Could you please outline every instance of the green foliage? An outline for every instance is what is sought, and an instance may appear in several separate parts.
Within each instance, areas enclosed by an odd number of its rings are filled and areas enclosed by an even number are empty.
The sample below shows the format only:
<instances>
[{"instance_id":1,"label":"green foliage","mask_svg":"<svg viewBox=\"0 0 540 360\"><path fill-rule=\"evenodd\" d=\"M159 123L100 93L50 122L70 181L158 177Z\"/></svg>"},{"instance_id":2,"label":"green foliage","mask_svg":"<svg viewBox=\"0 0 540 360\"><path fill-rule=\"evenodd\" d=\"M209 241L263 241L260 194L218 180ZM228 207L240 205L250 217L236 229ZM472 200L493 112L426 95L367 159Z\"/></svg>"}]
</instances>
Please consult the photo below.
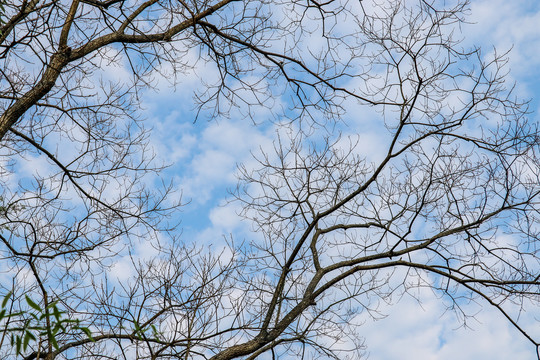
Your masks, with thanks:
<instances>
[{"instance_id":1,"label":"green foliage","mask_svg":"<svg viewBox=\"0 0 540 360\"><path fill-rule=\"evenodd\" d=\"M2 331L10 335L11 346L15 348L16 355L20 355L27 350L31 342L47 340L55 350L59 349L58 339L61 335L71 332L83 332L90 340L94 341L91 332L88 327L84 327L80 325L80 320L76 319L70 319L65 316L66 312L59 309L57 301L54 301L43 307L38 304L27 295L25 295L26 302L30 309L17 312L11 312L7 307L10 298L14 292L9 292L3 299L0 314L0 321L6 319L7 323ZM11 322L15 326L10 326Z\"/></svg>"},{"instance_id":2,"label":"green foliage","mask_svg":"<svg viewBox=\"0 0 540 360\"><path fill-rule=\"evenodd\" d=\"M158 339L162 336L161 335L158 331L155 325L152 324L146 327L141 327L139 323L135 320L133 320L133 329L134 327L133 333L135 337L139 340L143 341L143 340L151 338L152 339ZM151 336L148 335L149 330L151 332Z\"/></svg>"},{"instance_id":3,"label":"green foliage","mask_svg":"<svg viewBox=\"0 0 540 360\"><path fill-rule=\"evenodd\" d=\"M4 204L4 199L1 195L0 198L0 216L1 216L5 215L7 211L7 207ZM1 12L2 7L1 1L0 3L0 10ZM1 26L1 15L2 17L1 13L0 11L0 24ZM1 37L1 32L0 35Z\"/></svg>"}]
</instances>

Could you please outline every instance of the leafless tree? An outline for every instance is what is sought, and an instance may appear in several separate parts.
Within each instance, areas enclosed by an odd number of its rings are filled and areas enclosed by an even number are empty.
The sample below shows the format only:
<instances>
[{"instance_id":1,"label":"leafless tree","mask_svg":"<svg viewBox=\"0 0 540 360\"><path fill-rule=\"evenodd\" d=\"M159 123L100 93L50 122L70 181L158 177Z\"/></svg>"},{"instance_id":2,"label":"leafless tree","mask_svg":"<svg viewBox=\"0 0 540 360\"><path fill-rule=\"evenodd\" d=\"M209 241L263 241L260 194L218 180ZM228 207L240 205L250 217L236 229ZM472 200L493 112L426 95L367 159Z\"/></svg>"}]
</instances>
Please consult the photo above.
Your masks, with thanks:
<instances>
[{"instance_id":1,"label":"leafless tree","mask_svg":"<svg viewBox=\"0 0 540 360\"><path fill-rule=\"evenodd\" d=\"M210 359L257 358L361 358L364 348L357 315L363 311L377 315L378 303L421 287L431 287L466 322L465 301L474 300L497 308L534 346L539 357L539 341L519 321L515 310L540 303L540 260L538 252L539 167L538 128L527 119L527 104L518 102L505 81L506 54L483 54L480 49L464 49L456 37L467 10L467 2L444 4L434 0L400 1L234 1L23 0L5 4L0 39L1 232L1 291L14 290L9 303L13 309L27 309L26 293L45 310L56 300L69 319L77 319L91 330L92 338L78 328L57 329L54 339L46 335L29 344L23 359ZM179 82L193 64L186 60L192 51L219 71L220 77L196 94L200 113L213 117L226 116L234 106L249 115L263 106L292 120L280 132L273 150L255 154L259 168L240 167L240 184L234 196L243 206L242 216L254 226L254 238L240 242L233 235L218 253L200 248L177 236L174 213L181 204L161 174L165 165L155 161L139 106L141 93L154 85L152 75L161 71ZM355 107L356 124L378 120L385 149L374 157L361 151L361 137L338 132ZM129 255L132 243L148 241L158 254L150 259L130 258L137 275L129 281L115 285L106 270ZM6 334L29 319L31 310L2 321L1 356L16 358ZM131 65L131 80L114 81L100 68L122 60ZM31 179L15 175L36 164L44 166ZM286 100L283 110L272 101L280 96ZM51 316L42 319L50 329Z\"/></svg>"}]
</instances>

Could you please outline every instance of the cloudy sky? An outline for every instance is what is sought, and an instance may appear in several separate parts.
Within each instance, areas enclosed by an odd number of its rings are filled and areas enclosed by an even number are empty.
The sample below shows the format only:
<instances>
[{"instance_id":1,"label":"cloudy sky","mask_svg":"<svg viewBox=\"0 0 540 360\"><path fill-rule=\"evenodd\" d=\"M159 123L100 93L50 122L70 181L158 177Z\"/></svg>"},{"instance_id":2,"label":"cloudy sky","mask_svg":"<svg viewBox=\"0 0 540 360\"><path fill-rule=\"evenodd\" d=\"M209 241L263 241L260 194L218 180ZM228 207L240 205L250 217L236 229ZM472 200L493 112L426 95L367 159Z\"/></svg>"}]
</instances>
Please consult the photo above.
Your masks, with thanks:
<instances>
[{"instance_id":1,"label":"cloudy sky","mask_svg":"<svg viewBox=\"0 0 540 360\"><path fill-rule=\"evenodd\" d=\"M179 87L172 89L166 81L158 83L159 93L148 93L145 100L146 115L154 128L153 140L158 156L167 162L175 164L168 171L182 191L184 200L189 201L182 214L182 226L184 230L184 239L202 244L211 244L229 233L248 235L249 227L236 214L236 205L227 203L227 190L235 187L237 163L251 164L250 151L271 146L276 133L271 126L258 127L234 113L231 118L193 123L192 90L201 85L201 77L213 75L211 69L198 68L193 72L186 74ZM377 321L367 319L364 325L367 349L372 360L409 359L488 359L492 360L503 359L525 360L534 358L534 348L494 310L473 305L468 308L471 314L478 313L474 320L467 321L468 328L463 328L463 322L451 313L445 313L445 305L427 289L420 294L421 302L405 297L396 304L382 309L388 316ZM511 79L517 82L516 92L520 97L532 99L532 111L539 108L540 78L540 2L528 0L472 0L469 24L463 27L464 42L468 45L478 44L490 52L495 47L500 50L511 50L509 65ZM377 156L375 132L365 128L363 144L368 156ZM532 315L524 313L525 321L532 324L536 321ZM262 112L257 114L261 121L269 114ZM538 120L537 112L531 115L531 119Z\"/></svg>"}]
</instances>

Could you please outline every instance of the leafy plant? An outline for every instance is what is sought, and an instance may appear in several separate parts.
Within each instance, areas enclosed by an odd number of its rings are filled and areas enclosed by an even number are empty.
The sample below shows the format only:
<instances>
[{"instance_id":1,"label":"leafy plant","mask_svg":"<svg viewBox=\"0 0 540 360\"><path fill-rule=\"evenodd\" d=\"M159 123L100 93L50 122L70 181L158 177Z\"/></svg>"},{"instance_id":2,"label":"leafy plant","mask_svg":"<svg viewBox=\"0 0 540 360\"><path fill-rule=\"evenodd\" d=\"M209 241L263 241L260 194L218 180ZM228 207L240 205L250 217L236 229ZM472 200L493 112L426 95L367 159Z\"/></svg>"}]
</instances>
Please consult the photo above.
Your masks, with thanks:
<instances>
[{"instance_id":1,"label":"leafy plant","mask_svg":"<svg viewBox=\"0 0 540 360\"><path fill-rule=\"evenodd\" d=\"M157 330L156 326L152 324L148 326L144 327L141 326L137 320L133 320L133 333L134 335L137 339L142 341L149 338L160 340L161 333ZM150 331L151 331L151 335L146 334Z\"/></svg>"},{"instance_id":2,"label":"leafy plant","mask_svg":"<svg viewBox=\"0 0 540 360\"><path fill-rule=\"evenodd\" d=\"M91 332L88 327L80 326L80 319L71 319L65 316L66 312L59 309L58 305L58 301L54 301L43 307L38 304L27 295L25 295L25 299L30 309L16 312L12 312L6 307L13 292L9 292L3 299L0 314L0 321L10 319L2 331L9 334L11 346L15 348L16 354L19 355L26 351L31 343L37 341L40 343L44 340L48 341L56 351L59 349L58 339L63 334L70 332L79 331L85 334L90 340L94 341ZM9 322L17 324L10 327Z\"/></svg>"}]
</instances>

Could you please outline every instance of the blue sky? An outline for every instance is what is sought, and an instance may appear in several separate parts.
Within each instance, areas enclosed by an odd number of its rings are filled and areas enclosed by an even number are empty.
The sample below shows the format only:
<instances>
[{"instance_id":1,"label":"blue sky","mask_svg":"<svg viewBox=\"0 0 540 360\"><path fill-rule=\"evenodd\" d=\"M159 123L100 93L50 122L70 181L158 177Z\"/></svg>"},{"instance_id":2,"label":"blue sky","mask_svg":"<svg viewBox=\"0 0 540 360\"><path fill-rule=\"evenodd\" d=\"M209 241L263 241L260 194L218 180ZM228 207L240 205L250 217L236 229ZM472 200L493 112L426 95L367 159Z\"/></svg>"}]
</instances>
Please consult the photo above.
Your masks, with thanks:
<instances>
[{"instance_id":1,"label":"blue sky","mask_svg":"<svg viewBox=\"0 0 540 360\"><path fill-rule=\"evenodd\" d=\"M212 69L196 61L197 54L193 52L191 60L195 69L185 75L175 89L164 78L157 78L158 92L145 94L143 103L148 124L153 127L152 142L159 159L173 164L165 173L173 179L187 204L181 214L184 241L219 246L223 237L232 234L238 238L253 236L250 232L250 225L237 216L238 204L228 202L227 190L236 187L237 164L242 163L249 167L253 161L251 153L262 147L268 149L276 138L276 128L271 124L256 126L242 115L241 109L227 118L193 122L194 116L192 94L204 81L216 75ZM382 305L381 311L389 316L377 321L367 318L357 318L364 323L367 350L372 360L409 359L488 359L492 360L503 359L525 360L534 358L533 346L505 321L495 310L475 304L466 307L470 314L478 313L475 319L466 324L471 328L465 329L461 320L445 310L444 303L425 288L419 294L422 304L407 295L392 305ZM464 45L480 45L489 53L494 47L501 51L512 49L509 56L509 79L517 82L516 95L531 100L531 121L538 121L540 82L540 2L527 0L471 0L470 24L462 26ZM378 131L364 124L361 135L363 151L368 158L377 157ZM254 119L262 122L272 115L262 109ZM523 314L524 322L534 325L537 321L531 314ZM147 250L142 244L139 253Z\"/></svg>"}]
</instances>

